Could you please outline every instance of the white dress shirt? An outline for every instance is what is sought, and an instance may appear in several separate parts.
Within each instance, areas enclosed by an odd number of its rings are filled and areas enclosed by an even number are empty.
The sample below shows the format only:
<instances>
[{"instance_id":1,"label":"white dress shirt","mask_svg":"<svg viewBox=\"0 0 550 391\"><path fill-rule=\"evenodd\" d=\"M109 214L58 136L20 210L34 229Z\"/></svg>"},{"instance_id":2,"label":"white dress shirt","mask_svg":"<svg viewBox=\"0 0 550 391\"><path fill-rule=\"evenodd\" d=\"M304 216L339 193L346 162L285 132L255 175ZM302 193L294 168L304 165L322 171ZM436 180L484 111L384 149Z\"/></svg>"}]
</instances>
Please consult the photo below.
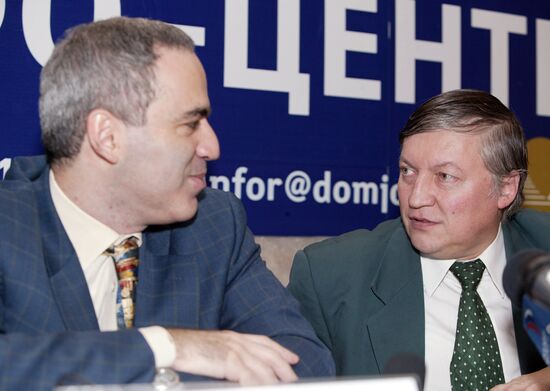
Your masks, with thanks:
<instances>
[{"instance_id":1,"label":"white dress shirt","mask_svg":"<svg viewBox=\"0 0 550 391\"><path fill-rule=\"evenodd\" d=\"M54 206L81 265L88 287L98 322L100 331L110 331L117 330L116 305L116 299L118 280L113 260L108 256L103 255L103 252L113 244L117 244L130 236L136 236L141 245L142 233L121 235L83 211L66 196L56 182L53 172L50 169L50 191ZM138 329L142 334L152 350L155 358L156 368L172 366L176 356L176 348L167 330L158 326L152 326Z\"/></svg>"},{"instance_id":2,"label":"white dress shirt","mask_svg":"<svg viewBox=\"0 0 550 391\"><path fill-rule=\"evenodd\" d=\"M449 269L456 260L437 260L421 257L424 291L425 317L425 352L426 368L425 391L432 391L451 390L450 373L450 363L452 358L454 346L459 303L462 289L459 281ZM486 307L492 322L498 342L506 382L521 375L515 336L511 302L504 291L502 283L503 272L506 264L506 258L503 235L499 227L499 231L493 242L478 258L482 260L486 267L477 290Z\"/></svg>"}]
</instances>

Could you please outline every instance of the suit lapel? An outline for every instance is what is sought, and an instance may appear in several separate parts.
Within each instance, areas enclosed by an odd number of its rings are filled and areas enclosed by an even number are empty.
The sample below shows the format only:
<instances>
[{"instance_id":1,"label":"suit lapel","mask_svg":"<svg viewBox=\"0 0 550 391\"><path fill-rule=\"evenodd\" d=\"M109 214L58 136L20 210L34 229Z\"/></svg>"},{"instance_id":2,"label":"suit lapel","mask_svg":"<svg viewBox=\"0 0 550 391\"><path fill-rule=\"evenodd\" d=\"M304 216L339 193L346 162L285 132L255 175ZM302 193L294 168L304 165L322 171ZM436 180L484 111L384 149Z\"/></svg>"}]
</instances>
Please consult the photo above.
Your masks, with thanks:
<instances>
[{"instance_id":1,"label":"suit lapel","mask_svg":"<svg viewBox=\"0 0 550 391\"><path fill-rule=\"evenodd\" d=\"M53 294L66 328L74 331L95 330L99 329L94 309L84 275L76 254L67 236L51 199L49 184L49 172L47 168L40 177L34 183L36 196L40 213L40 219L44 259L48 273Z\"/></svg>"},{"instance_id":2,"label":"suit lapel","mask_svg":"<svg viewBox=\"0 0 550 391\"><path fill-rule=\"evenodd\" d=\"M140 248L140 257L139 280L137 288L135 323L136 327L154 324L169 327L199 328L199 296L200 286L197 253L192 251L179 255L173 255L172 246L171 230L164 230L156 232L149 230L144 233L142 246Z\"/></svg>"},{"instance_id":3,"label":"suit lapel","mask_svg":"<svg viewBox=\"0 0 550 391\"><path fill-rule=\"evenodd\" d=\"M424 359L424 306L422 276L419 256L412 248L403 228L399 228L389 241L381 260L380 267L373 281L371 289L374 294L382 304L381 308L367 319L367 326L375 357L381 373L389 359L398 354L407 352L415 354Z\"/></svg>"},{"instance_id":4,"label":"suit lapel","mask_svg":"<svg viewBox=\"0 0 550 391\"><path fill-rule=\"evenodd\" d=\"M144 242L140 249L140 259L139 280L136 301L136 314L135 323L136 327L156 324L169 327L174 326L194 328L199 327L199 287L197 253L191 250L181 255L171 255L171 230L164 230L156 232L152 229L144 232ZM45 264L47 269L54 298L67 330L82 331L99 329L97 318L82 269L72 245L55 210L50 194L49 183L49 172L46 168L43 173L34 183L36 197L40 213L40 220Z\"/></svg>"}]
</instances>

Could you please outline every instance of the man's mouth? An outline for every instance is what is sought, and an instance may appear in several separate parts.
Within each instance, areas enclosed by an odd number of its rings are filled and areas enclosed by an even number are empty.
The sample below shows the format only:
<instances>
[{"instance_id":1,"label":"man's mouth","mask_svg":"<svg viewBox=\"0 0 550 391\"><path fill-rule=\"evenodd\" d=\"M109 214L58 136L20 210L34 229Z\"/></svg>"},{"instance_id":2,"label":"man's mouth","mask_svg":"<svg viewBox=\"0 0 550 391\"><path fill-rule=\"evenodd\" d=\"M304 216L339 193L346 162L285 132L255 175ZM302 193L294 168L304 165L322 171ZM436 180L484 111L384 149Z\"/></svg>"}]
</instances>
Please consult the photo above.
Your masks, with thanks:
<instances>
[{"instance_id":1,"label":"man's mouth","mask_svg":"<svg viewBox=\"0 0 550 391\"><path fill-rule=\"evenodd\" d=\"M427 228L437 224L435 221L419 216L409 216L409 221L412 227L415 228Z\"/></svg>"},{"instance_id":2,"label":"man's mouth","mask_svg":"<svg viewBox=\"0 0 550 391\"><path fill-rule=\"evenodd\" d=\"M194 174L189 176L193 183L202 190L202 188L206 187L206 173L197 173L199 174Z\"/></svg>"}]
</instances>

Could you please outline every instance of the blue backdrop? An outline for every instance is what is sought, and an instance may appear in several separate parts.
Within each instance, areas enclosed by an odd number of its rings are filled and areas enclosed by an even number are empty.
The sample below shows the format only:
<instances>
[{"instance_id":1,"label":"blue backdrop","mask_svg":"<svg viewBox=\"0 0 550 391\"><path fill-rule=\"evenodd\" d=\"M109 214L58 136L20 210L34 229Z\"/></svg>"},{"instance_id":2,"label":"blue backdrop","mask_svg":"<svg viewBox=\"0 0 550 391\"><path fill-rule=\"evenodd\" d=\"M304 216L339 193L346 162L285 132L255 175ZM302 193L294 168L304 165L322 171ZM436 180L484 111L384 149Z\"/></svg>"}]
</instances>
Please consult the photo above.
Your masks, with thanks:
<instances>
[{"instance_id":1,"label":"blue backdrop","mask_svg":"<svg viewBox=\"0 0 550 391\"><path fill-rule=\"evenodd\" d=\"M530 139L550 141L550 25L550 3L546 0L478 0L474 1L402 0L101 0L0 0L0 166L5 172L12 156L42 153L37 109L39 72L55 41L71 25L115 15L151 17L175 24L190 33L197 43L197 52L206 69L213 110L211 121L221 141L222 158L209 166L209 185L234 192L245 202L251 227L255 234L298 235L332 235L360 227L372 227L382 220L398 215L396 187L399 131L416 105L431 96L456 87L490 90L517 113ZM545 186L538 188L543 205L550 204Z\"/></svg>"}]
</instances>

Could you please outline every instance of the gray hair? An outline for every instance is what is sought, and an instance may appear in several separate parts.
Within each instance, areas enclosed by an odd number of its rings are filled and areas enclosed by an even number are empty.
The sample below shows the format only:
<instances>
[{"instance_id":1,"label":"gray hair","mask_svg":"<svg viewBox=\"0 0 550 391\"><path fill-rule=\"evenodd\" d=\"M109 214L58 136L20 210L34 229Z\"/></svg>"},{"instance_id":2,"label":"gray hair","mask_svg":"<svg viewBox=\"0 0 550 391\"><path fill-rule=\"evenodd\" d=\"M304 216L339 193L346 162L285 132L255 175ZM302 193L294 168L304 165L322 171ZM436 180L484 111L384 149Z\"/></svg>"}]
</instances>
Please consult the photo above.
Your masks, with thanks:
<instances>
[{"instance_id":1,"label":"gray hair","mask_svg":"<svg viewBox=\"0 0 550 391\"><path fill-rule=\"evenodd\" d=\"M137 126L144 125L148 108L155 98L156 89L155 66L158 55L156 51L160 47L173 48L194 52L194 43L182 30L163 22L138 18L117 17L101 21L79 25L68 30L63 38L56 46L51 56L41 72L39 109L43 144L49 159L53 163L73 158L80 150L86 129L87 116L92 110L100 108L107 110L129 125Z\"/></svg>"},{"instance_id":2,"label":"gray hair","mask_svg":"<svg viewBox=\"0 0 550 391\"><path fill-rule=\"evenodd\" d=\"M456 90L443 93L430 99L421 105L410 117L398 136L401 146L406 138L416 134L433 131L446 130L463 133L470 132L476 132L482 135L481 157L487 169L492 173L496 192L500 191L503 179L514 173L518 173L520 178L517 195L513 202L504 210L503 219L511 217L520 209L524 199L523 188L527 175L528 161L525 137L522 127L513 112L500 102L497 98L486 92L474 90Z\"/></svg>"}]
</instances>

